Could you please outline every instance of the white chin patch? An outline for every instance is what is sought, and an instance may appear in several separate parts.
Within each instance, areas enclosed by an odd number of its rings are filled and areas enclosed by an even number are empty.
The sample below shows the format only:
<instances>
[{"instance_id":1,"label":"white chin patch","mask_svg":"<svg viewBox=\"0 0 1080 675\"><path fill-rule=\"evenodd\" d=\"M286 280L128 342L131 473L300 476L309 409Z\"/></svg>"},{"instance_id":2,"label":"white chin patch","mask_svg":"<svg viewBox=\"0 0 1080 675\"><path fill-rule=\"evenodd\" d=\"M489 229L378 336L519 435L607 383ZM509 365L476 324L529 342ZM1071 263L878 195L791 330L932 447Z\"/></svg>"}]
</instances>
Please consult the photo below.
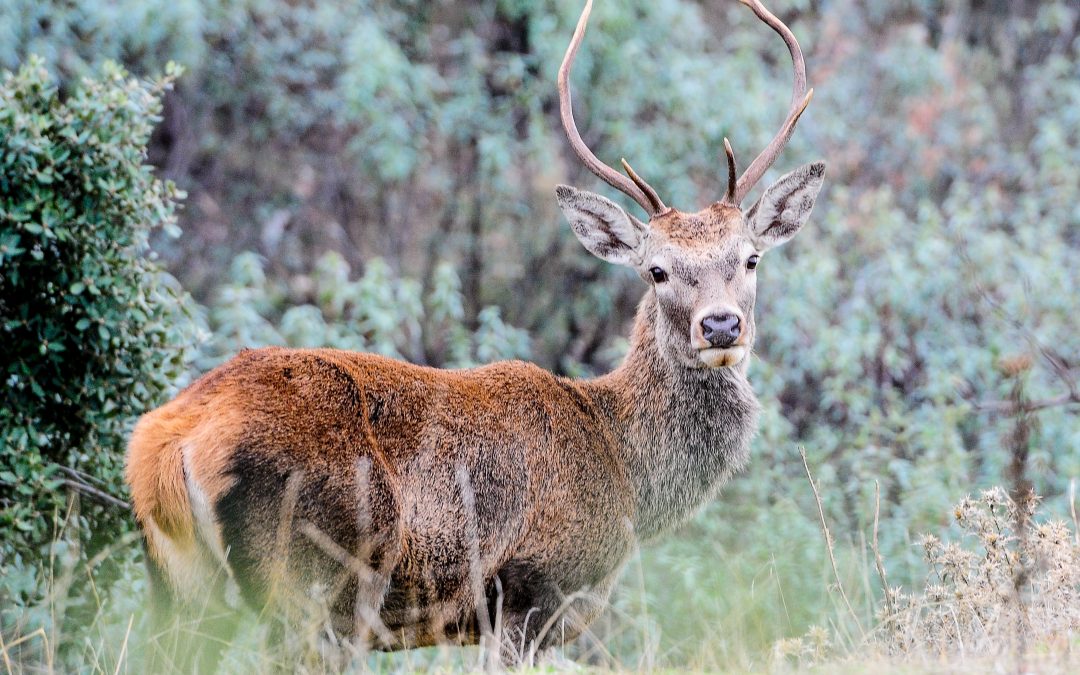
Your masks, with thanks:
<instances>
[{"instance_id":1,"label":"white chin patch","mask_svg":"<svg viewBox=\"0 0 1080 675\"><path fill-rule=\"evenodd\" d=\"M747 352L747 348L743 346L735 346L728 348L711 348L698 351L698 358L707 366L711 368L729 367L734 366L741 362L745 357Z\"/></svg>"}]
</instances>

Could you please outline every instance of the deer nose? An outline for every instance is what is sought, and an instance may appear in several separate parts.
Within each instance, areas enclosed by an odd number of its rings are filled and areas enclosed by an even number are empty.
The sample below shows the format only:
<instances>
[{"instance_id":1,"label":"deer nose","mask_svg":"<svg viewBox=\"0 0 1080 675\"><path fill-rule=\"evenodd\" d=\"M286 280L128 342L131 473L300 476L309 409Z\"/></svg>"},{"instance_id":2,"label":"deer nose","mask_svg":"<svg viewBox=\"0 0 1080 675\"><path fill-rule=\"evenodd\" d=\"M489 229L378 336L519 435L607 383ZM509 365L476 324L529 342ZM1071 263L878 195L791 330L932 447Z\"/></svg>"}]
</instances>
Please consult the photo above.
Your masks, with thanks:
<instances>
[{"instance_id":1,"label":"deer nose","mask_svg":"<svg viewBox=\"0 0 1080 675\"><path fill-rule=\"evenodd\" d=\"M739 317L731 313L707 316L701 320L702 336L715 348L725 348L730 346L737 340L741 333L741 322Z\"/></svg>"}]
</instances>

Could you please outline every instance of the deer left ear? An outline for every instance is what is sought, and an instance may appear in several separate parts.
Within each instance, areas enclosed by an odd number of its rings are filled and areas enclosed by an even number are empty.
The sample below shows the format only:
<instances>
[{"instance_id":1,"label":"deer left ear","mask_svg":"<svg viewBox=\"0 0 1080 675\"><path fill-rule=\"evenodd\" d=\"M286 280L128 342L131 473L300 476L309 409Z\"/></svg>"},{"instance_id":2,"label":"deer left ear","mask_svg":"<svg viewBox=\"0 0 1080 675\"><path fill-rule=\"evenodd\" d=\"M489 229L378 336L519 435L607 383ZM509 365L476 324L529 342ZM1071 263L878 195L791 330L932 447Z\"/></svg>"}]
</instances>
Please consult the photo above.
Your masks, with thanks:
<instances>
[{"instance_id":1,"label":"deer left ear","mask_svg":"<svg viewBox=\"0 0 1080 675\"><path fill-rule=\"evenodd\" d=\"M808 219L824 179L825 162L815 162L801 167L785 175L768 188L761 197L745 214L755 245L762 251L786 242L798 232Z\"/></svg>"}]
</instances>

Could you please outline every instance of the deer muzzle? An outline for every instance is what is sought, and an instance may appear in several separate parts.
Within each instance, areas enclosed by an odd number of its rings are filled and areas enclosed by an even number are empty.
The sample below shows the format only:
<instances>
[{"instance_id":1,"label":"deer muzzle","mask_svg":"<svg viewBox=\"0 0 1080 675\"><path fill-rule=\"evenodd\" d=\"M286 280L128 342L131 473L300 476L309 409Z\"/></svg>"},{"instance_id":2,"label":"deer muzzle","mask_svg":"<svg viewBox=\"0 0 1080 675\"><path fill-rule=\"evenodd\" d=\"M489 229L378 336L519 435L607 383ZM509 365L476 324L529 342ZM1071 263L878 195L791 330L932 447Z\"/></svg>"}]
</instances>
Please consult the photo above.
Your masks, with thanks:
<instances>
[{"instance_id":1,"label":"deer muzzle","mask_svg":"<svg viewBox=\"0 0 1080 675\"><path fill-rule=\"evenodd\" d=\"M697 350L700 361L710 368L729 367L739 364L749 352L748 339L749 333L741 312L734 308L725 307L707 309L695 317L691 332L693 346Z\"/></svg>"}]
</instances>

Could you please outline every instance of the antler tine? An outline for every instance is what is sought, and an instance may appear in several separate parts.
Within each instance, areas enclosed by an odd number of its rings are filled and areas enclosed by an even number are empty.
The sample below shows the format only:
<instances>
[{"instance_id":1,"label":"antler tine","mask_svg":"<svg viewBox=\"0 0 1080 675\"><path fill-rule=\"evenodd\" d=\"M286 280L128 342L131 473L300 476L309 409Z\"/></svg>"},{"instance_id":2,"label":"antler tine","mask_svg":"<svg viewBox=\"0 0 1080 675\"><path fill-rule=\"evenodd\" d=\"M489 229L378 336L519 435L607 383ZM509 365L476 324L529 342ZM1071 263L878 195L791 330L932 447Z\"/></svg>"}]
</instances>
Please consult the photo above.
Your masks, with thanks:
<instances>
[{"instance_id":1,"label":"antler tine","mask_svg":"<svg viewBox=\"0 0 1080 675\"><path fill-rule=\"evenodd\" d=\"M667 209L656 191L642 178L635 172L625 158L621 158L621 163L626 173L640 190L644 193L654 209L659 213Z\"/></svg>"},{"instance_id":2,"label":"antler tine","mask_svg":"<svg viewBox=\"0 0 1080 675\"><path fill-rule=\"evenodd\" d=\"M643 180L630 170L631 180L624 176L597 158L583 141L577 129L573 116L571 95L569 88L569 77L574 59L583 39L592 6L592 0L587 0L559 70L557 83L560 103L560 114L565 133L574 151L589 170L613 187L631 197L652 216L667 210L655 191Z\"/></svg>"},{"instance_id":3,"label":"antler tine","mask_svg":"<svg viewBox=\"0 0 1080 675\"><path fill-rule=\"evenodd\" d=\"M733 150L727 137L723 139L728 169L728 186L725 195L721 201L722 205L737 206L739 202L736 200L737 186L737 177L736 164Z\"/></svg>"},{"instance_id":4,"label":"antler tine","mask_svg":"<svg viewBox=\"0 0 1080 675\"><path fill-rule=\"evenodd\" d=\"M739 203L760 179L777 158L789 139L799 118L812 98L813 89L807 91L805 65L801 48L791 30L757 0L738 0L752 9L758 18L768 25L782 37L790 52L794 71L794 81L789 113L780 130L765 149L757 156L738 180L735 192L735 204Z\"/></svg>"}]
</instances>

